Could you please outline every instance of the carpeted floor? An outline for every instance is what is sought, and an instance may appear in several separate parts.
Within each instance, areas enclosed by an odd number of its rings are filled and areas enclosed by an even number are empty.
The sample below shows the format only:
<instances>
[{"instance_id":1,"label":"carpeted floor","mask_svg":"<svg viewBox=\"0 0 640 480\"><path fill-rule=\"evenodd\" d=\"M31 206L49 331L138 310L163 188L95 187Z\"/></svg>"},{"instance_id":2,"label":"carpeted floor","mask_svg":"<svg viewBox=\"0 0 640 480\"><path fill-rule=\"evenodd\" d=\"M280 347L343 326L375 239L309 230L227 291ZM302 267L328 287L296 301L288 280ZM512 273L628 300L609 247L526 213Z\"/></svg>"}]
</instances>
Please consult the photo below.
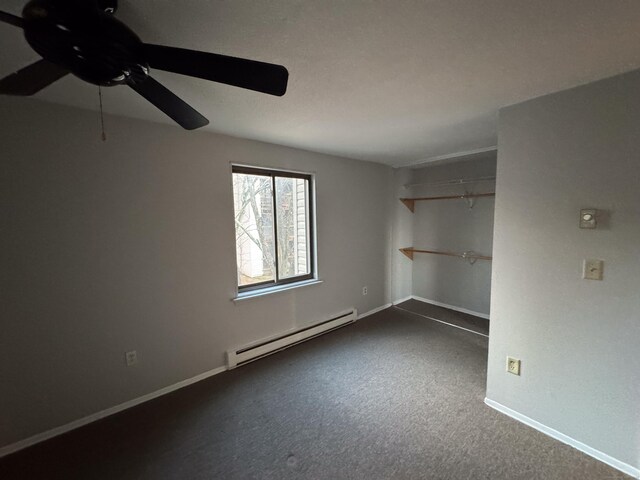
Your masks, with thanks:
<instances>
[{"instance_id":1,"label":"carpeted floor","mask_svg":"<svg viewBox=\"0 0 640 480\"><path fill-rule=\"evenodd\" d=\"M444 322L450 324L485 335L489 335L489 320L475 316L430 304L422 301L411 299L396 305L396 307L405 310L424 316L428 318Z\"/></svg>"},{"instance_id":2,"label":"carpeted floor","mask_svg":"<svg viewBox=\"0 0 640 480\"><path fill-rule=\"evenodd\" d=\"M628 478L613 469L495 411L484 405L487 347L487 338L395 308L390 308L354 324L233 371L222 374L0 460L0 476L3 480L72 479L92 480L145 479L155 480L244 479L376 480L387 479L514 479L575 480Z\"/></svg>"}]
</instances>

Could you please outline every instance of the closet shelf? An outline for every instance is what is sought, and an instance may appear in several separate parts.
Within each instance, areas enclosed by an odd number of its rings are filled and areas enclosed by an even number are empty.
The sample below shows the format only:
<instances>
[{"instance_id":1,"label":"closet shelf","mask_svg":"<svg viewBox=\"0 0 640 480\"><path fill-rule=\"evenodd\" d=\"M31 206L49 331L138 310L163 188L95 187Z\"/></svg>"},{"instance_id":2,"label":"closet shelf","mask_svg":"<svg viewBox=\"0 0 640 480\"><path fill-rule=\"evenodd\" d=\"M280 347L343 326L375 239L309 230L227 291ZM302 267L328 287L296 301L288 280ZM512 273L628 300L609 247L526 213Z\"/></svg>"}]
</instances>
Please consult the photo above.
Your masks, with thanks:
<instances>
[{"instance_id":1,"label":"closet shelf","mask_svg":"<svg viewBox=\"0 0 640 480\"><path fill-rule=\"evenodd\" d=\"M492 257L478 254L472 251L468 251L460 253L455 252L441 251L432 250L416 249L412 247L398 249L406 256L412 261L415 253L423 253L456 257L465 259L470 261L471 264L478 260L484 260L491 261Z\"/></svg>"},{"instance_id":2,"label":"closet shelf","mask_svg":"<svg viewBox=\"0 0 640 480\"><path fill-rule=\"evenodd\" d=\"M480 197L490 197L495 196L495 192L489 192L491 193L469 194L456 195L446 196L422 197L416 198L400 198L400 201L413 213L415 209L415 202L420 201L446 200L453 199L472 199ZM470 207L473 205L470 203Z\"/></svg>"}]
</instances>

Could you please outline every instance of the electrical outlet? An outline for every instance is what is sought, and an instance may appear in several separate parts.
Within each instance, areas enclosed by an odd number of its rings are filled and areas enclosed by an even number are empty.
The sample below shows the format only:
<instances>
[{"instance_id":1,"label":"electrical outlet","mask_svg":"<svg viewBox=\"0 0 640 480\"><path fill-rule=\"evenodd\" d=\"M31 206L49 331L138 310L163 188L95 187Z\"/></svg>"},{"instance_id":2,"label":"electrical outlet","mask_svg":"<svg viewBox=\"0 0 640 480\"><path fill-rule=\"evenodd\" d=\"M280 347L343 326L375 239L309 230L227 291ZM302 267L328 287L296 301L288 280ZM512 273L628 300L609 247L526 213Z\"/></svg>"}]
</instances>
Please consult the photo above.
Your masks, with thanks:
<instances>
[{"instance_id":1,"label":"electrical outlet","mask_svg":"<svg viewBox=\"0 0 640 480\"><path fill-rule=\"evenodd\" d=\"M130 351L125 353L126 364L127 366L131 366L137 364L138 360L137 357L137 353L134 349L134 351Z\"/></svg>"},{"instance_id":2,"label":"electrical outlet","mask_svg":"<svg viewBox=\"0 0 640 480\"><path fill-rule=\"evenodd\" d=\"M368 294L368 287L366 286L365 285L362 289L362 294L363 296Z\"/></svg>"},{"instance_id":3,"label":"electrical outlet","mask_svg":"<svg viewBox=\"0 0 640 480\"><path fill-rule=\"evenodd\" d=\"M507 357L507 361L506 368L508 373L511 373L515 375L520 375L521 360L511 357Z\"/></svg>"}]
</instances>

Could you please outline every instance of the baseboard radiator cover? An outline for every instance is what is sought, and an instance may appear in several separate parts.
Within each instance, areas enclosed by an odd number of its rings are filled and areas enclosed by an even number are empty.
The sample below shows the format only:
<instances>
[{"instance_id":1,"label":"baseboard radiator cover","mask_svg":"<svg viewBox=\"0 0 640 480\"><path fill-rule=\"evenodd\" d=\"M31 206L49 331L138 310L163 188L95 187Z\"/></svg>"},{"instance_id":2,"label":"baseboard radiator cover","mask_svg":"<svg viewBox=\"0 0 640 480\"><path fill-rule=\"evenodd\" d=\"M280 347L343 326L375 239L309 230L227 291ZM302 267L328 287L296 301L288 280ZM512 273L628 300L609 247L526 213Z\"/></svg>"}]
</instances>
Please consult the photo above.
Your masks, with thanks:
<instances>
[{"instance_id":1,"label":"baseboard radiator cover","mask_svg":"<svg viewBox=\"0 0 640 480\"><path fill-rule=\"evenodd\" d=\"M357 320L357 310L353 309L335 317L314 325L289 333L265 340L240 348L227 351L227 365L230 370L285 349L292 346L353 323Z\"/></svg>"}]
</instances>

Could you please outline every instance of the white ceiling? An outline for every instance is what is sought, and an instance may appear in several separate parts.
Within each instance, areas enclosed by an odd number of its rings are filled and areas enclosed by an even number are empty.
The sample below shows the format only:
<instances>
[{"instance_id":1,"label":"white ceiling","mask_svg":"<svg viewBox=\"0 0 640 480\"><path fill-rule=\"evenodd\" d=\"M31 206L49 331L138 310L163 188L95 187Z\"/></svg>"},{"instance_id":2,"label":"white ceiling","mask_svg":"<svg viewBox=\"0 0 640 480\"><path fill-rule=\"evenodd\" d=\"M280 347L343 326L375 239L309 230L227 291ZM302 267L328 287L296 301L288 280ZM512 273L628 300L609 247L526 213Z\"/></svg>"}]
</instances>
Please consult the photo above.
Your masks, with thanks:
<instances>
[{"instance_id":1,"label":"white ceiling","mask_svg":"<svg viewBox=\"0 0 640 480\"><path fill-rule=\"evenodd\" d=\"M483 149L496 144L496 118L499 107L640 67L640 0L194 0L121 0L117 16L148 42L215 52L286 65L290 73L288 94L281 98L158 71L153 75L209 118L212 131L348 157L400 165L463 151ZM119 87L104 90L104 108L110 113L170 123L168 119L127 88ZM37 95L40 99L92 109L98 108L97 88L70 76ZM0 75L8 74L38 58L28 47L19 30L4 24L0 25ZM19 14L24 1L4 0L0 9Z\"/></svg>"}]
</instances>

